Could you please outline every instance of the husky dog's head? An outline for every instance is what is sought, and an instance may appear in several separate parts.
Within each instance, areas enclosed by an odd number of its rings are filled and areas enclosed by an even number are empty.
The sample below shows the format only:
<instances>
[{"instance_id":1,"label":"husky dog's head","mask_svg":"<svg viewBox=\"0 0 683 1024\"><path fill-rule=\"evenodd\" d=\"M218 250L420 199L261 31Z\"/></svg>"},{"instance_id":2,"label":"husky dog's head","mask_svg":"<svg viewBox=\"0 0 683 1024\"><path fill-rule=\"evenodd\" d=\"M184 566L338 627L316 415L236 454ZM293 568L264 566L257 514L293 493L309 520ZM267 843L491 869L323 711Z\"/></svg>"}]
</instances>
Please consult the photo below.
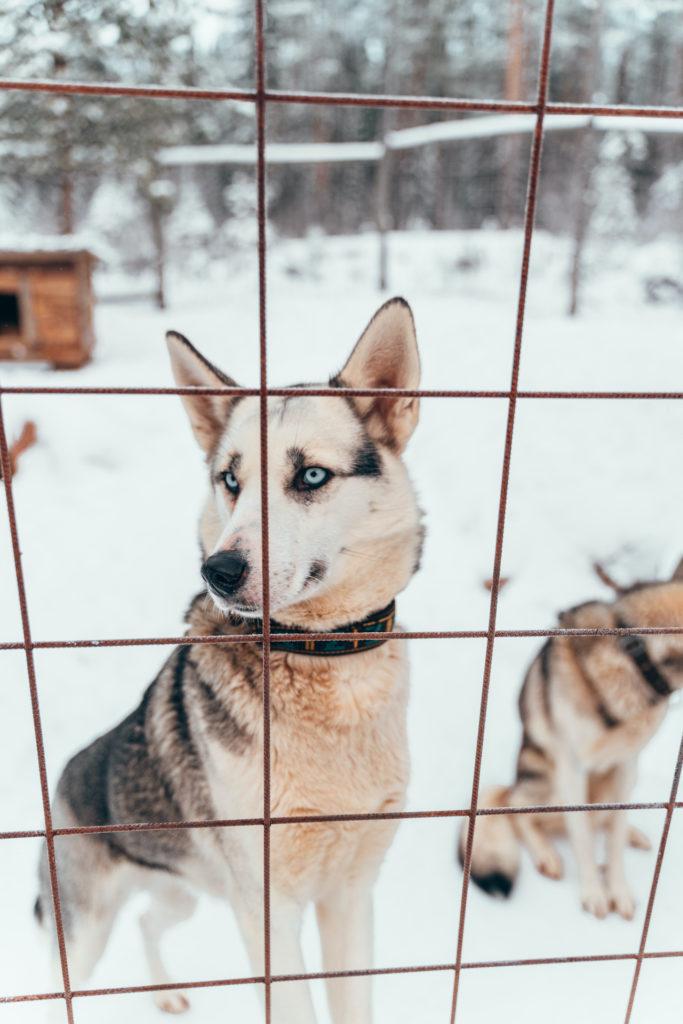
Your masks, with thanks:
<instances>
[{"instance_id":1,"label":"husky dog's head","mask_svg":"<svg viewBox=\"0 0 683 1024\"><path fill-rule=\"evenodd\" d=\"M669 579L664 581L640 581L624 587L613 584L618 596L614 602L589 601L560 614L560 625L565 628L596 629L630 626L663 631L620 637L616 644L622 654L626 653L659 697L683 688L683 634L666 632L669 627L683 627L683 558ZM594 664L591 670L594 675L601 674L603 683L613 668L620 688L620 672L624 662L613 662L615 643L612 637L589 637L573 638L575 650L592 653Z\"/></svg>"},{"instance_id":2,"label":"husky dog's head","mask_svg":"<svg viewBox=\"0 0 683 1024\"><path fill-rule=\"evenodd\" d=\"M270 609L281 622L327 628L354 621L385 606L406 584L417 567L422 537L419 509L401 455L417 423L419 408L418 398L345 396L342 389L418 388L420 369L413 317L406 301L396 298L382 306L367 327L341 371L329 383L340 390L340 396L269 397L267 405L268 495ZM201 519L200 534L204 560L202 572L209 593L220 610L260 618L263 602L260 462L261 458L260 397L197 395L182 396L194 433L208 460L211 490ZM180 387L235 387L234 381L208 362L183 336L171 332L167 337L175 379Z\"/></svg>"},{"instance_id":3,"label":"husky dog's head","mask_svg":"<svg viewBox=\"0 0 683 1024\"><path fill-rule=\"evenodd\" d=\"M637 583L624 589L615 605L617 623L665 629L670 626L683 627L683 559L681 559L669 580L662 582ZM669 634L665 633L647 635L640 638L641 649L645 650L649 659L664 678L671 691L683 689L683 634Z\"/></svg>"}]
</instances>

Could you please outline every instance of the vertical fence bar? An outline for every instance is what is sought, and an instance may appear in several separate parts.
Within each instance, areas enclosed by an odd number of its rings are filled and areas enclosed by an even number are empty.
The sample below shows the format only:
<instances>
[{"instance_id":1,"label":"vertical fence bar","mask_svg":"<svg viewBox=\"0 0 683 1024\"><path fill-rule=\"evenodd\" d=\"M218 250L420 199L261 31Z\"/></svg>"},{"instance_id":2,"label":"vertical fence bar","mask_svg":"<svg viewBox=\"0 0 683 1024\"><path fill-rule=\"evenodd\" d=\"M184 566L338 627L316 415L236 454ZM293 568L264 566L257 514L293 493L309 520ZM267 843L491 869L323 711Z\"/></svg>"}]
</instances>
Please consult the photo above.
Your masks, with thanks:
<instances>
[{"instance_id":1,"label":"vertical fence bar","mask_svg":"<svg viewBox=\"0 0 683 1024\"><path fill-rule=\"evenodd\" d=\"M43 735L25 583L12 485L12 470L2 405L2 389L0 386L0 462L5 495L23 637L23 642L30 695L44 822L50 884L59 956L68 1024L73 1024L73 1007L58 883L52 815L50 803Z\"/></svg>"},{"instance_id":2,"label":"vertical fence bar","mask_svg":"<svg viewBox=\"0 0 683 1024\"><path fill-rule=\"evenodd\" d=\"M264 993L265 1024L271 1023L271 989L272 981L271 958L270 883L271 793L270 728L270 610L268 480L267 468L268 458L267 326L266 283L266 175L265 156L266 134L266 103L265 28L264 24L265 0L255 0L256 113L257 127L257 198L259 321L259 366L261 514L262 589L263 713L263 859Z\"/></svg>"},{"instance_id":3,"label":"vertical fence bar","mask_svg":"<svg viewBox=\"0 0 683 1024\"><path fill-rule=\"evenodd\" d=\"M660 840L643 926L639 948L630 990L625 1019L625 1024L630 1024L638 985L653 911L672 820L677 798L683 764L683 736L682 736L675 769L663 828Z\"/></svg>"},{"instance_id":4,"label":"vertical fence bar","mask_svg":"<svg viewBox=\"0 0 683 1024\"><path fill-rule=\"evenodd\" d=\"M546 110L554 9L554 0L546 0L544 28L538 80L536 125L534 131L530 160L524 223L524 238L514 345L499 501L495 550L485 660L475 754L469 819L463 868L454 980L449 1024L455 1023L459 992L467 901L471 869L472 848L478 803L481 768L496 626L512 447L516 409L531 248L537 202L543 140L544 119Z\"/></svg>"}]
</instances>

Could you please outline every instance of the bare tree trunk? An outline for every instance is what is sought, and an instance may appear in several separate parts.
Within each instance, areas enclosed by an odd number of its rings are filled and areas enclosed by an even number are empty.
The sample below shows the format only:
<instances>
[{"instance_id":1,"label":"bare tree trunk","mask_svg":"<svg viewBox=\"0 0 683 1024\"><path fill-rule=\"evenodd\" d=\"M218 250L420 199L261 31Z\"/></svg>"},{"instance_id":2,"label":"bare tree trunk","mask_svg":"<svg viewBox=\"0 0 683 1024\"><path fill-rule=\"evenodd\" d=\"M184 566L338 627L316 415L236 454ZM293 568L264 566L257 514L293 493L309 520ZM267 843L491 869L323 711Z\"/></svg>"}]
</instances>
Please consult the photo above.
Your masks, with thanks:
<instances>
[{"instance_id":1,"label":"bare tree trunk","mask_svg":"<svg viewBox=\"0 0 683 1024\"><path fill-rule=\"evenodd\" d=\"M520 176L520 164L524 151L524 140L519 136L514 134L503 137L500 144L500 150L502 170L501 177L499 218L502 228L509 228L515 220L515 215L521 212L515 209L517 194L516 186ZM523 99L524 35L523 0L509 0L509 12L507 42L507 58L505 80L505 100L516 101Z\"/></svg>"},{"instance_id":2,"label":"bare tree trunk","mask_svg":"<svg viewBox=\"0 0 683 1024\"><path fill-rule=\"evenodd\" d=\"M592 122L585 128L581 129L577 142L574 166L574 177L576 192L574 234L574 240L570 272L570 294L568 312L571 317L578 313L580 305L585 248L595 201L591 188L597 156L597 143ZM591 23L591 45L586 70L586 101L591 102L598 87L601 52L601 32L604 0L596 0Z\"/></svg>"},{"instance_id":3,"label":"bare tree trunk","mask_svg":"<svg viewBox=\"0 0 683 1024\"><path fill-rule=\"evenodd\" d=\"M67 150L65 163L66 165L62 172L60 187L60 232L65 235L72 234L74 230L73 184L73 176L69 165L68 154Z\"/></svg>"},{"instance_id":4,"label":"bare tree trunk","mask_svg":"<svg viewBox=\"0 0 683 1024\"><path fill-rule=\"evenodd\" d=\"M381 112L379 136L383 147L381 157L377 164L374 211L375 221L378 233L378 288L382 291L388 290L388 265L389 259L387 234L392 227L391 204L391 177L395 162L393 153L386 143L387 134L398 125L393 111L385 107ZM397 59L400 60L399 44L400 40L401 14L400 0L393 0L391 7L392 12L390 37L386 51L384 74L385 89L390 93L395 91Z\"/></svg>"},{"instance_id":5,"label":"bare tree trunk","mask_svg":"<svg viewBox=\"0 0 683 1024\"><path fill-rule=\"evenodd\" d=\"M69 124L70 106L70 100L59 97L60 106L65 103L65 109L60 111L61 119L59 128L58 149L58 156L60 168L58 210L59 229L61 234L72 234L74 230L74 177ZM63 54L53 54L53 74L56 79L64 78L68 70L68 63Z\"/></svg>"},{"instance_id":6,"label":"bare tree trunk","mask_svg":"<svg viewBox=\"0 0 683 1024\"><path fill-rule=\"evenodd\" d=\"M505 97L511 99L520 99L522 92L522 79L524 63L524 25L522 0L509 0L510 6L508 28L508 46L505 85Z\"/></svg>"}]
</instances>

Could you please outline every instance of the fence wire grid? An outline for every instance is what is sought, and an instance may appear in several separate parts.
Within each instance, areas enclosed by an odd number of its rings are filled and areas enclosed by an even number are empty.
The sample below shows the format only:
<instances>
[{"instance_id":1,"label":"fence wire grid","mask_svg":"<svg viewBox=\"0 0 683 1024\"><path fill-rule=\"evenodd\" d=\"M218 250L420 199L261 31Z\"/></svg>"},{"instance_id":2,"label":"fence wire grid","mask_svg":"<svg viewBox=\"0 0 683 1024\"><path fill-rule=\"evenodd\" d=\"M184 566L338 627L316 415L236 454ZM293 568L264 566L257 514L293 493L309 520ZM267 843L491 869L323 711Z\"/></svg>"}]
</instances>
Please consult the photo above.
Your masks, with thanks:
<instances>
[{"instance_id":1,"label":"fence wire grid","mask_svg":"<svg viewBox=\"0 0 683 1024\"><path fill-rule=\"evenodd\" d=\"M45 838L63 986L61 991L0 996L0 1004L63 1000L68 1024L74 1023L73 1000L78 998L241 985L263 985L265 1023L271 1024L271 985L335 978L445 972L454 974L449 1024L457 1021L461 971L510 967L631 961L633 970L623 1024L631 1022L643 961L683 957L683 950L652 951L645 949L674 811L683 807L677 798L683 760L683 737L678 752L668 800L659 802L583 804L526 807L479 808L479 788L494 645L497 638L683 633L683 627L498 630L497 616L511 459L517 402L526 399L617 400L683 399L683 391L656 392L612 391L523 391L518 388L530 258L539 186L545 117L547 113L683 118L683 107L674 107L549 103L548 90L555 0L546 0L535 102L417 96L282 91L267 89L265 37L266 0L254 0L255 56L255 90L197 88L37 80L0 79L0 90L20 90L45 93L144 97L161 101L165 99L244 101L255 105L259 304L259 388L100 387L0 387L0 455L23 636L21 641L0 643L0 650L23 650L25 656L45 827L33 830L0 832L0 839ZM347 395L441 398L489 398L508 402L487 629L427 632L394 631L386 634L387 639L486 639L486 646L469 807L384 813L329 814L310 816L275 816L271 815L270 706L269 526L267 465L268 445L267 398L303 394L339 396L337 388L268 388L266 234L266 118L269 103L396 108L464 112L533 113L536 117L529 162L520 274L510 382L508 390L346 389ZM36 641L32 639L13 491L8 440L2 408L2 394L178 396L197 393L253 395L260 398L263 598L262 633L245 636L200 636ZM106 826L53 827L41 716L33 651L43 649L251 642L263 643L263 815L251 819L124 823ZM264 973L258 976L78 990L71 988L55 856L55 837L119 832L241 827L263 827L263 876ZM467 818L468 824L454 958L446 963L293 974L273 974L271 967L270 878L270 832L279 825L423 818ZM528 813L577 813L632 809L665 811L638 949L628 952L482 961L463 961L463 952L474 830L477 816ZM278 639L310 639L311 634L290 632ZM317 633L318 638L348 638L354 635Z\"/></svg>"}]
</instances>

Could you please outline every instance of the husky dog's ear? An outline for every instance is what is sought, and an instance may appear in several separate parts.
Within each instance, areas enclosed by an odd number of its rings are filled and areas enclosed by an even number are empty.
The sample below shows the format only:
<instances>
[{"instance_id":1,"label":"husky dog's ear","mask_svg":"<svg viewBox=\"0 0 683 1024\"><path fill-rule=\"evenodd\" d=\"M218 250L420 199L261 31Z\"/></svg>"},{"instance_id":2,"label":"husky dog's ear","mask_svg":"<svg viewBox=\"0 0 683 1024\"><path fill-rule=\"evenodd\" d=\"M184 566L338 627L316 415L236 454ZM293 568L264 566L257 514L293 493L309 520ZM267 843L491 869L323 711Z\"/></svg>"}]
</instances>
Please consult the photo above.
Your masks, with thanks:
<instances>
[{"instance_id":1,"label":"husky dog's ear","mask_svg":"<svg viewBox=\"0 0 683 1024\"><path fill-rule=\"evenodd\" d=\"M683 582L683 558L681 558L676 567L671 577L672 581Z\"/></svg>"},{"instance_id":2,"label":"husky dog's ear","mask_svg":"<svg viewBox=\"0 0 683 1024\"><path fill-rule=\"evenodd\" d=\"M562 628L575 629L608 628L612 626L614 621L614 616L610 607L607 603L595 600L586 602L558 613L559 623Z\"/></svg>"},{"instance_id":3,"label":"husky dog's ear","mask_svg":"<svg viewBox=\"0 0 683 1024\"><path fill-rule=\"evenodd\" d=\"M559 614L559 625L565 629L587 629L612 628L615 624L615 616L613 610L607 603L595 600L586 602L564 611ZM577 654L584 655L591 651L600 638L596 636L572 636L571 641L572 645Z\"/></svg>"},{"instance_id":4,"label":"husky dog's ear","mask_svg":"<svg viewBox=\"0 0 683 1024\"><path fill-rule=\"evenodd\" d=\"M167 332L166 337L174 377L178 387L236 387L235 382L205 359L183 335L175 332ZM212 453L219 439L226 422L230 407L235 400L235 396L198 394L181 396L198 442L207 455Z\"/></svg>"},{"instance_id":5,"label":"husky dog's ear","mask_svg":"<svg viewBox=\"0 0 683 1024\"><path fill-rule=\"evenodd\" d=\"M366 328L340 374L331 382L335 385L362 389L383 388L418 389L420 377L420 364L414 322L411 310L407 302L399 297L387 301L377 312ZM404 449L417 423L419 414L419 400L415 397L356 397L353 401L373 439L385 444L398 453Z\"/></svg>"}]
</instances>

